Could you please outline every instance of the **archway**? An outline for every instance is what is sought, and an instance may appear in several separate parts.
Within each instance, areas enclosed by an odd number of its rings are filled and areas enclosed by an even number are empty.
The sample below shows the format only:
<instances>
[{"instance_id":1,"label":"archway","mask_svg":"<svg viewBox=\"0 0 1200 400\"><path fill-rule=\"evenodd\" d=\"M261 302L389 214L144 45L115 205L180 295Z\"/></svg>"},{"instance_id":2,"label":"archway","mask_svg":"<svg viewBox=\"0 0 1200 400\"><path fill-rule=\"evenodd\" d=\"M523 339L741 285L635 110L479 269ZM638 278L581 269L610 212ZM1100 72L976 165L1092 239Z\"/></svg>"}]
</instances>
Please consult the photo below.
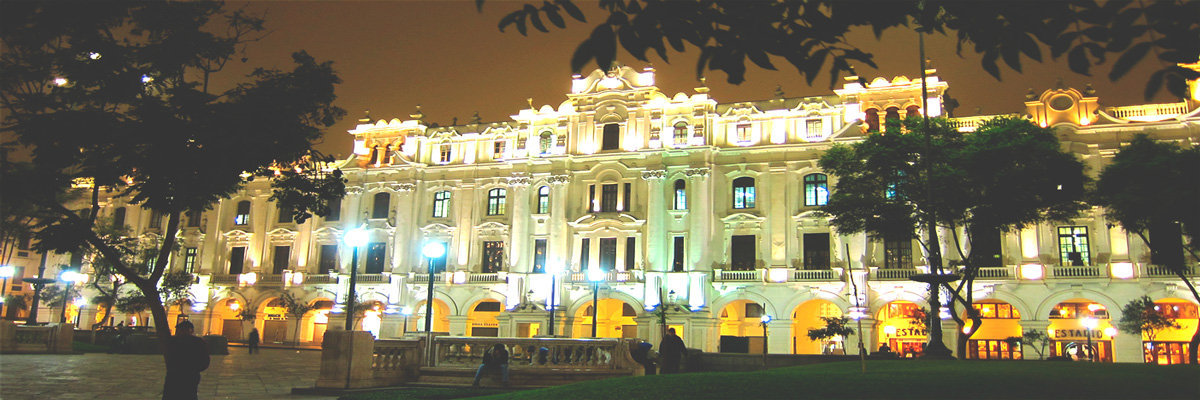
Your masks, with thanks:
<instances>
[{"instance_id":1,"label":"archway","mask_svg":"<svg viewBox=\"0 0 1200 400\"><path fill-rule=\"evenodd\" d=\"M234 298L227 298L218 302L212 309L213 315L211 319L212 323L211 332L218 332L230 342L239 342L244 341L246 337L244 332L249 332L249 329L244 327L244 322L241 316L247 305Z\"/></svg>"},{"instance_id":2,"label":"archway","mask_svg":"<svg viewBox=\"0 0 1200 400\"><path fill-rule=\"evenodd\" d=\"M792 354L845 354L844 338L835 338L824 340L810 340L807 334L810 329L818 329L826 326L822 318L838 318L843 316L842 310L834 303L823 299L809 300L796 307L792 315Z\"/></svg>"},{"instance_id":3,"label":"archway","mask_svg":"<svg viewBox=\"0 0 1200 400\"><path fill-rule=\"evenodd\" d=\"M360 326L363 331L371 332L376 339L380 338L383 314L386 308L383 302L376 300L372 300L363 303L362 315L357 317L360 319Z\"/></svg>"},{"instance_id":4,"label":"archway","mask_svg":"<svg viewBox=\"0 0 1200 400\"><path fill-rule=\"evenodd\" d=\"M1188 354L1191 336L1195 331L1198 321L1198 306L1194 303L1186 300L1175 298L1167 298L1155 301L1156 310L1165 317L1172 320L1179 327L1173 327L1150 331L1145 329L1141 334L1145 361L1148 363L1164 365L1183 364L1188 363Z\"/></svg>"},{"instance_id":5,"label":"archway","mask_svg":"<svg viewBox=\"0 0 1200 400\"><path fill-rule=\"evenodd\" d=\"M288 329L286 305L282 298L276 297L264 302L263 301L259 314L261 321L261 327L260 335L262 343L274 343L281 344L286 342L288 335Z\"/></svg>"},{"instance_id":6,"label":"archway","mask_svg":"<svg viewBox=\"0 0 1200 400\"><path fill-rule=\"evenodd\" d=\"M450 309L446 303L439 299L434 299L433 303L432 324L432 332L449 332L450 326L449 319ZM427 312L426 301L423 300L417 303L415 310L414 318L411 318L411 325L405 330L409 332L418 331L424 332Z\"/></svg>"},{"instance_id":7,"label":"archway","mask_svg":"<svg viewBox=\"0 0 1200 400\"><path fill-rule=\"evenodd\" d=\"M1083 298L1075 298L1057 304L1049 313L1049 335L1051 340L1050 351L1051 357L1063 357L1075 360L1088 360L1100 362L1112 362L1112 338L1116 333L1106 307L1098 302Z\"/></svg>"},{"instance_id":8,"label":"archway","mask_svg":"<svg viewBox=\"0 0 1200 400\"><path fill-rule=\"evenodd\" d=\"M300 337L305 341L319 344L323 342L323 337L328 327L329 314L332 310L334 303L332 299L324 298L318 298L309 303L311 308L301 319L301 327Z\"/></svg>"},{"instance_id":9,"label":"archway","mask_svg":"<svg viewBox=\"0 0 1200 400\"><path fill-rule=\"evenodd\" d=\"M890 302L879 310L876 317L878 325L877 334L879 343L887 345L891 351L904 358L913 358L920 357L927 341L926 310L911 301L898 300Z\"/></svg>"},{"instance_id":10,"label":"archway","mask_svg":"<svg viewBox=\"0 0 1200 400\"><path fill-rule=\"evenodd\" d=\"M603 338L637 338L636 322L634 318L638 315L636 309L621 300L609 298L601 298L599 302L599 308L598 313L594 310L593 305L590 301L576 311L572 337L581 338L591 337L592 325L594 321L598 322L596 337ZM598 319L593 317L598 314Z\"/></svg>"},{"instance_id":11,"label":"archway","mask_svg":"<svg viewBox=\"0 0 1200 400\"><path fill-rule=\"evenodd\" d=\"M720 313L720 333L719 352L728 353L744 353L761 354L764 350L764 337L766 333L762 325L761 318L764 314L763 306L750 300L736 300L723 307Z\"/></svg>"},{"instance_id":12,"label":"archway","mask_svg":"<svg viewBox=\"0 0 1200 400\"><path fill-rule=\"evenodd\" d=\"M497 319L503 307L500 301L489 299L478 301L467 313L468 321L468 336L495 337L499 337L499 324Z\"/></svg>"},{"instance_id":13,"label":"archway","mask_svg":"<svg viewBox=\"0 0 1200 400\"><path fill-rule=\"evenodd\" d=\"M965 357L971 359L1023 359L1022 349L1020 345L1010 345L1006 338L1022 336L1022 328L1020 322L1021 315L1016 307L1008 303L998 300L981 300L974 303L974 307L979 313L982 322L978 331L968 340ZM963 332L967 332L973 325L965 310L962 317L965 321Z\"/></svg>"}]
</instances>

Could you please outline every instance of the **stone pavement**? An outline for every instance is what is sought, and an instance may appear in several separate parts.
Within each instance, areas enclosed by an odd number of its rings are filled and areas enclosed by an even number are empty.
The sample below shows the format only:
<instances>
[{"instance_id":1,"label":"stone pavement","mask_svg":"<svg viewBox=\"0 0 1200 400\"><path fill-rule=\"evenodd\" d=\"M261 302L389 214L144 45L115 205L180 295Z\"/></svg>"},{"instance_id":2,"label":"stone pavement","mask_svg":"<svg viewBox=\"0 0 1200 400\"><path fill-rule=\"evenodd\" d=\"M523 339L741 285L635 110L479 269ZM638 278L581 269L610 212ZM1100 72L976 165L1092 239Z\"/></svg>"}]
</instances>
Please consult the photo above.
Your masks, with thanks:
<instances>
[{"instance_id":1,"label":"stone pavement","mask_svg":"<svg viewBox=\"0 0 1200 400\"><path fill-rule=\"evenodd\" d=\"M69 355L0 355L0 399L9 400L34 399L160 399L165 372L162 355L134 355L89 353ZM297 400L336 399L328 396L297 396L289 394L294 387L312 387L320 368L320 351L281 349L262 349L259 354L248 355L244 348L231 347L231 355L213 355L210 366L203 374L199 390L199 399L293 399Z\"/></svg>"}]
</instances>

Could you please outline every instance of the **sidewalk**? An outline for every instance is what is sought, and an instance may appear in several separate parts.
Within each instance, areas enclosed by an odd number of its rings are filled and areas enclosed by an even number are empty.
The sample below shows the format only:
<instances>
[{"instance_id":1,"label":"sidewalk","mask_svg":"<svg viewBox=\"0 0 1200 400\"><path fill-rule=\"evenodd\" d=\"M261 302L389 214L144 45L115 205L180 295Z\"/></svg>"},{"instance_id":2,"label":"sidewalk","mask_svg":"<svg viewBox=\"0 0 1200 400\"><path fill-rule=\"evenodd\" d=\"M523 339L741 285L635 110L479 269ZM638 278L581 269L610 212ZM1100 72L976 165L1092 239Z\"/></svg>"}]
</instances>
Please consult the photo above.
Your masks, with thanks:
<instances>
[{"instance_id":1,"label":"sidewalk","mask_svg":"<svg viewBox=\"0 0 1200 400\"><path fill-rule=\"evenodd\" d=\"M0 358L0 399L160 399L165 372L162 355L132 355L89 353L68 355L5 355ZM337 399L331 396L295 396L290 394L293 387L312 387L320 368L320 352L265 348L255 355L246 354L245 348L233 348L230 355L213 355L209 369L203 373L199 391L200 399L294 399L298 400Z\"/></svg>"}]
</instances>

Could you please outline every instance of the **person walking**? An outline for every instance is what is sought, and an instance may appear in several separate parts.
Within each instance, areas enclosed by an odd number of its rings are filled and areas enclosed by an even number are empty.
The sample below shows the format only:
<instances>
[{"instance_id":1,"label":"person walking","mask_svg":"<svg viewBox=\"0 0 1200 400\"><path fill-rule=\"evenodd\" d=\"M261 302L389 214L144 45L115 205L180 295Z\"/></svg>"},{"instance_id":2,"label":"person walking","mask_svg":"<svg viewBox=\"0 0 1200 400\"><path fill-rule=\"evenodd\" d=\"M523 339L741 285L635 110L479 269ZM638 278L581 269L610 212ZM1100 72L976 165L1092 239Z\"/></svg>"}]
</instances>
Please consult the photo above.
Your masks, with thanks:
<instances>
[{"instance_id":1,"label":"person walking","mask_svg":"<svg viewBox=\"0 0 1200 400\"><path fill-rule=\"evenodd\" d=\"M678 373L681 359L686 351L686 347L681 338L677 336L674 328L669 328L666 336L664 336L660 347L661 364L660 369L661 374L669 374Z\"/></svg>"},{"instance_id":2,"label":"person walking","mask_svg":"<svg viewBox=\"0 0 1200 400\"><path fill-rule=\"evenodd\" d=\"M256 327L250 331L248 339L248 348L250 354L256 354L259 350L260 335Z\"/></svg>"},{"instance_id":3,"label":"person walking","mask_svg":"<svg viewBox=\"0 0 1200 400\"><path fill-rule=\"evenodd\" d=\"M482 363L478 369L474 379L473 387L479 387L481 377L485 370L499 369L502 377L502 383L506 388L509 384L509 375L508 362L509 354L503 344L497 343L489 350L485 351Z\"/></svg>"},{"instance_id":4,"label":"person walking","mask_svg":"<svg viewBox=\"0 0 1200 400\"><path fill-rule=\"evenodd\" d=\"M206 342L201 338L194 336L194 326L190 321L184 320L176 324L175 333L165 345L166 372L162 400L193 400L198 398L197 392L201 377L200 373L208 368L210 359Z\"/></svg>"}]
</instances>

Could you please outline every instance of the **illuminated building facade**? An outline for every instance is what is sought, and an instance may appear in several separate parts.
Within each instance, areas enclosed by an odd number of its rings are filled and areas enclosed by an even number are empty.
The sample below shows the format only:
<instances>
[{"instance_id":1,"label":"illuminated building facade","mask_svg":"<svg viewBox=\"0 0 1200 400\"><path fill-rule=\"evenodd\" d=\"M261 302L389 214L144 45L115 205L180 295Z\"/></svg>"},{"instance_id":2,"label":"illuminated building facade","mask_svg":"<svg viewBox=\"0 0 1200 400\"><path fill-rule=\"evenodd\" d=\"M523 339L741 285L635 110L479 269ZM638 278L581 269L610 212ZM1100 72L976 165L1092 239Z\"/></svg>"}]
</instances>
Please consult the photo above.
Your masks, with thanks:
<instances>
[{"instance_id":1,"label":"illuminated building facade","mask_svg":"<svg viewBox=\"0 0 1200 400\"><path fill-rule=\"evenodd\" d=\"M339 240L349 228L361 226L369 231L368 243L359 249L358 294L369 306L358 325L386 338L424 329L427 270L434 269L433 331L456 335L589 337L594 322L601 337L641 337L657 343L663 318L692 347L710 351L761 353L765 333L770 354L856 353L856 345L807 340L806 330L821 326L819 317L862 313L864 345L873 350L884 344L905 357L919 352L926 332L914 319L924 301L926 287L907 278L928 269L916 242L836 233L818 213L838 177L822 173L816 161L833 143L850 143L881 129L883 119L921 114L921 82L903 77L861 83L853 77L831 95L718 103L702 85L689 94L666 95L655 86L655 70L622 67L574 77L565 102L520 110L509 121L443 126L425 123L419 111L406 120L359 120L353 153L343 164L349 191L335 214L296 225L269 203L269 184L257 181L202 215L186 216L174 266L198 274L192 318L199 330L240 340L251 324L238 316L249 309L266 342L319 342L323 330L341 326L352 251ZM1005 339L1030 329L1050 332L1049 355L1086 356L1086 339L1100 360L1143 362L1143 338L1113 332L1122 305L1144 294L1175 311L1183 328L1160 333L1150 347L1160 346L1164 362L1175 362L1196 323L1196 305L1177 278L1151 262L1146 246L1096 209L1070 222L1037 226L995 238L1003 261L982 270L975 286L985 324L968 345L970 357L995 359L1036 357L1031 348L1010 348ZM1078 155L1095 174L1136 132L1191 145L1200 144L1200 108L1197 101L1104 108L1092 92L1060 87L1027 97L1026 117L1058 131L1063 148ZM108 199L103 212L143 235L154 235L161 226L149 212ZM942 94L949 86L929 70L928 115L942 116ZM287 317L278 299L284 291L317 308L301 317ZM967 132L990 115L954 119ZM431 243L445 247L444 255L430 260L421 250ZM958 340L953 321L945 320L949 348ZM553 333L548 307L554 303Z\"/></svg>"}]
</instances>

